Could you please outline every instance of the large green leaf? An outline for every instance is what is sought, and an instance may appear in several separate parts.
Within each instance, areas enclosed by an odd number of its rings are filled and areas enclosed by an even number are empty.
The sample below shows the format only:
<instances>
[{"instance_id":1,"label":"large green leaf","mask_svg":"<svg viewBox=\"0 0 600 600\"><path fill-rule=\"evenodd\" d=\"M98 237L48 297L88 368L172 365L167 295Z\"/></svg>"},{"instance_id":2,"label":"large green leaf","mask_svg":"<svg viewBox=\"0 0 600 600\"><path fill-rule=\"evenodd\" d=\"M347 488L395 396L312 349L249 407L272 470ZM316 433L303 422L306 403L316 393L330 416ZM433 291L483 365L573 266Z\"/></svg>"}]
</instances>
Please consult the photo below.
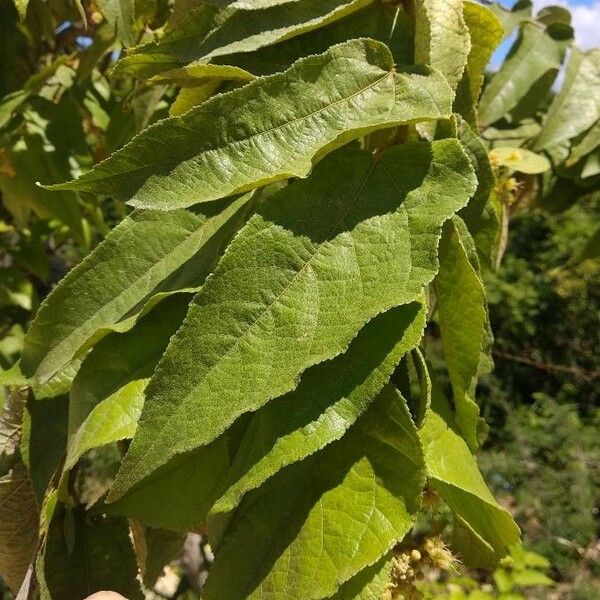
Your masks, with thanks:
<instances>
[{"instance_id":1,"label":"large green leaf","mask_svg":"<svg viewBox=\"0 0 600 600\"><path fill-rule=\"evenodd\" d=\"M539 104L544 98L560 68L569 39L564 39L561 35L554 39L548 31L533 23L529 22L522 25L519 37L513 46L498 72L494 75L482 94L479 109L479 120L484 124L490 124L501 118L526 98L530 90L539 82L543 89L536 89L535 97L532 101ZM562 27L559 32L564 33Z\"/></svg>"},{"instance_id":2,"label":"large green leaf","mask_svg":"<svg viewBox=\"0 0 600 600\"><path fill-rule=\"evenodd\" d=\"M172 117L148 128L124 148L77 180L60 185L59 189L83 189L127 199L131 205L165 210L213 200L291 176L306 177L316 159L334 148L373 129L439 117L450 113L451 92L441 75L424 68L416 68L410 72L395 71L390 51L381 43L365 40L356 40L334 47L323 54L302 59L284 73L259 79L237 90L214 97L179 117Z\"/></svg>"},{"instance_id":3,"label":"large green leaf","mask_svg":"<svg viewBox=\"0 0 600 600\"><path fill-rule=\"evenodd\" d=\"M457 140L450 139L432 143L415 143L391 148L375 162L369 152L347 147L320 162L309 179L294 183L269 198L233 241L215 271L194 300L182 327L172 340L149 385L139 427L110 495L115 499L178 453L186 452L212 441L240 416L295 388L300 374L309 367L342 353L361 327L380 312L416 299L437 270L437 245L442 223L466 203L476 186L469 160Z\"/></svg>"},{"instance_id":4,"label":"large green leaf","mask_svg":"<svg viewBox=\"0 0 600 600\"><path fill-rule=\"evenodd\" d=\"M389 589L392 569L392 553L390 552L375 563L367 567L358 573L349 580L340 586L337 592L329 598L331 600L380 600L385 597L384 592Z\"/></svg>"},{"instance_id":5,"label":"large green leaf","mask_svg":"<svg viewBox=\"0 0 600 600\"><path fill-rule=\"evenodd\" d=\"M219 7L216 2L204 2L189 13L186 17L164 34L158 42L152 42L136 48L117 65L117 71L132 72L145 77L198 60L207 61L216 57L241 52L250 52L260 48L326 25L344 17L370 4L374 0L304 0L300 2L291 2L270 6L231 6Z\"/></svg>"},{"instance_id":6,"label":"large green leaf","mask_svg":"<svg viewBox=\"0 0 600 600\"><path fill-rule=\"evenodd\" d=\"M543 128L535 144L535 149L540 150L572 138L584 132L600 120L600 49L590 51L585 53L575 47L572 50L563 86L560 91L555 97L547 113Z\"/></svg>"},{"instance_id":7,"label":"large green leaf","mask_svg":"<svg viewBox=\"0 0 600 600\"><path fill-rule=\"evenodd\" d=\"M133 437L144 399L144 390L156 364L167 346L169 340L183 321L190 299L189 295L177 295L166 299L140 321L131 331L121 334L112 334L103 339L85 359L74 380L70 395L69 418L69 439L67 455L63 469L65 475L74 465L87 450L120 440Z\"/></svg>"},{"instance_id":8,"label":"large green leaf","mask_svg":"<svg viewBox=\"0 0 600 600\"><path fill-rule=\"evenodd\" d=\"M388 385L369 410L342 439L319 453L285 469L243 500L215 555L215 560L203 593L203 598L224 600L244 598L286 597L310 600L328 597L358 572L379 560L409 531L419 508L424 472L418 436L402 397Z\"/></svg>"},{"instance_id":9,"label":"large green leaf","mask_svg":"<svg viewBox=\"0 0 600 600\"><path fill-rule=\"evenodd\" d=\"M96 249L64 278L42 305L26 336L21 366L25 374L43 382L48 380L71 360L85 343L101 328L112 325L139 309L144 300L160 291L178 289L200 284L213 267L221 250L247 215L252 203L247 196L230 202L189 210L174 211L167 214L148 211L135 212L114 229Z\"/></svg>"},{"instance_id":10,"label":"large green leaf","mask_svg":"<svg viewBox=\"0 0 600 600\"><path fill-rule=\"evenodd\" d=\"M432 406L419 433L423 446L426 466L431 485L458 516L478 541L477 549L485 548L487 556L463 555L463 559L470 564L481 565L481 561L490 558L496 561L507 553L509 547L519 541L519 530L508 512L497 503L487 487L479 471L476 460L459 433L450 408L438 384L434 382L432 398Z\"/></svg>"},{"instance_id":11,"label":"large green leaf","mask_svg":"<svg viewBox=\"0 0 600 600\"><path fill-rule=\"evenodd\" d=\"M415 61L419 64L429 64L440 71L446 78L451 87L455 90L464 72L471 46L469 34L463 15L463 0L416 0L415 5L416 10L415 31Z\"/></svg>"},{"instance_id":12,"label":"large green leaf","mask_svg":"<svg viewBox=\"0 0 600 600\"><path fill-rule=\"evenodd\" d=\"M477 448L477 428L479 409L473 399L473 395L484 345L487 324L485 292L481 281L469 258L454 221L449 221L445 224L439 252L440 268L434 282L443 352L452 387L457 421L463 436L471 448Z\"/></svg>"},{"instance_id":13,"label":"large green leaf","mask_svg":"<svg viewBox=\"0 0 600 600\"><path fill-rule=\"evenodd\" d=\"M119 40L123 42L126 46L130 46L135 42L134 35L135 11L135 4L134 0L98 0L98 6L107 21L116 31Z\"/></svg>"},{"instance_id":14,"label":"large green leaf","mask_svg":"<svg viewBox=\"0 0 600 600\"><path fill-rule=\"evenodd\" d=\"M389 379L395 367L405 353L417 345L423 333L426 307L424 301L401 306L375 318L362 329L344 354L305 371L297 388L288 394L268 404L254 414L247 428L223 487L224 492L211 512L227 512L236 506L246 492L257 487L273 474L288 464L301 460L342 436L363 412Z\"/></svg>"}]
</instances>

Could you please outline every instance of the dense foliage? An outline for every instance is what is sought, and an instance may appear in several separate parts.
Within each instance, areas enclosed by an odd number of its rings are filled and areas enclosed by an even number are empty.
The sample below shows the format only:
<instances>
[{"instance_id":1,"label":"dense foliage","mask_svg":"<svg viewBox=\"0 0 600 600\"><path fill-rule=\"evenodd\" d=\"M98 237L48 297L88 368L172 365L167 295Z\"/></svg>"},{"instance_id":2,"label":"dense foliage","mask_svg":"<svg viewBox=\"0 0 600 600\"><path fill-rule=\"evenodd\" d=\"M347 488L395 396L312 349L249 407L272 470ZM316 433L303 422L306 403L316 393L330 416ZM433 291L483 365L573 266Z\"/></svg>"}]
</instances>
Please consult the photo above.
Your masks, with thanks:
<instances>
[{"instance_id":1,"label":"dense foliage","mask_svg":"<svg viewBox=\"0 0 600 600\"><path fill-rule=\"evenodd\" d=\"M501 269L520 277L518 247L532 253L536 239L520 239L506 255L511 226L532 214L557 215L574 206L593 206L600 186L600 51L576 49L568 11L551 6L532 18L530 2L523 0L511 10L460 0L304 0L108 1L72 6L61 1L0 2L2 63L15 65L0 78L1 298L0 382L4 387L0 428L0 576L20 598L78 599L105 588L135 599L152 589L163 568L179 552L185 532L201 532L215 556L202 598L410 598L430 592L417 582L423 573L449 570L454 560L493 571L500 594L510 592L531 568L546 569L546 563L519 548L520 532L509 511L495 500L479 471L475 454L489 431L477 405L477 381L492 370L493 330L499 333L498 358L531 367L543 362L526 344L513 349L509 340L544 337L541 314L558 295L594 278L599 233L589 235L576 255L558 256L551 277L544 263L526 296L495 306ZM540 347L558 346L543 359L562 366L577 361L576 375L593 374L596 341L582 334L575 349L573 329L594 327L596 317L583 311ZM485 68L499 42L515 32L516 41L498 72L486 77ZM481 396L491 421L504 420L502 403L494 400L487 375ZM442 541L449 522L453 536ZM535 582L549 583L541 570ZM555 83L564 64L564 82Z\"/></svg>"}]
</instances>

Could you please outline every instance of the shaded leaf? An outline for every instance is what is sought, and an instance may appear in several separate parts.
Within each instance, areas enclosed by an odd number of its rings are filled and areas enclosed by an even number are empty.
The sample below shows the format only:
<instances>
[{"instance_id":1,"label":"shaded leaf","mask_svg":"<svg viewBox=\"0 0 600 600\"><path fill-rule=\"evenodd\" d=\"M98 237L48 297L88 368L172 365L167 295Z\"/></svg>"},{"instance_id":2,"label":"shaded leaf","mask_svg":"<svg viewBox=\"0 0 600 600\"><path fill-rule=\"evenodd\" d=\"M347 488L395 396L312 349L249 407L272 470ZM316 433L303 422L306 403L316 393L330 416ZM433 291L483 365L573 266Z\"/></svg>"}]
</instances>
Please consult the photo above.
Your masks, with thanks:
<instances>
[{"instance_id":1,"label":"shaded leaf","mask_svg":"<svg viewBox=\"0 0 600 600\"><path fill-rule=\"evenodd\" d=\"M418 437L402 397L389 385L367 412L342 439L319 453L283 470L244 500L218 549L202 596L208 599L258 598L266 596L317 599L324 598L336 592L339 586L358 572L379 560L409 531L419 510L424 471Z\"/></svg>"},{"instance_id":2,"label":"shaded leaf","mask_svg":"<svg viewBox=\"0 0 600 600\"><path fill-rule=\"evenodd\" d=\"M440 117L450 112L450 90L440 74L419 67L410 72L395 72L391 55L385 46L374 41L356 40L334 47L323 54L302 59L284 73L259 79L237 90L217 96L181 116L163 120L140 134L128 145L75 181L62 184L54 189L80 189L127 199L134 206L167 210L212 200L293 176L304 177L309 173L313 161L340 145L373 129Z\"/></svg>"},{"instance_id":3,"label":"shaded leaf","mask_svg":"<svg viewBox=\"0 0 600 600\"><path fill-rule=\"evenodd\" d=\"M388 380L395 367L405 353L417 345L422 336L425 323L425 302L420 304L416 302L393 309L375 318L360 331L345 353L332 360L318 364L304 373L297 388L288 394L268 404L252 416L223 487L224 492L211 512L227 512L235 507L246 492L257 487L283 467L306 457L340 437L366 409Z\"/></svg>"},{"instance_id":4,"label":"shaded leaf","mask_svg":"<svg viewBox=\"0 0 600 600\"><path fill-rule=\"evenodd\" d=\"M43 560L45 584L52 600L82 600L92 593L103 590L110 590L120 593L130 600L143 599L137 578L137 567L126 519L96 515L88 515L82 505L71 509L59 503L53 513L45 542Z\"/></svg>"},{"instance_id":5,"label":"shaded leaf","mask_svg":"<svg viewBox=\"0 0 600 600\"><path fill-rule=\"evenodd\" d=\"M238 5L219 7L213 2L202 3L162 36L159 41L146 44L132 50L117 66L119 72L132 72L145 77L201 59L205 62L216 57L239 52L250 52L336 21L370 4L374 0L304 0L300 2L290 2L270 6Z\"/></svg>"},{"instance_id":6,"label":"shaded leaf","mask_svg":"<svg viewBox=\"0 0 600 600\"><path fill-rule=\"evenodd\" d=\"M135 9L135 4L134 0L98 0L98 7L109 24L113 27L116 32L118 39L123 42L126 46L130 46L135 42L134 33Z\"/></svg>"},{"instance_id":7,"label":"shaded leaf","mask_svg":"<svg viewBox=\"0 0 600 600\"><path fill-rule=\"evenodd\" d=\"M432 143L416 143L390 148L375 163L368 152L345 147L317 165L309 179L292 184L269 198L233 241L215 271L194 300L182 327L172 340L149 385L139 427L109 497L115 499L178 453L186 452L212 441L240 416L295 388L300 374L307 368L342 353L362 326L383 310L416 300L425 284L431 281L437 269L437 246L441 225L455 211L465 205L476 184L469 161L456 140L450 139Z\"/></svg>"}]
</instances>

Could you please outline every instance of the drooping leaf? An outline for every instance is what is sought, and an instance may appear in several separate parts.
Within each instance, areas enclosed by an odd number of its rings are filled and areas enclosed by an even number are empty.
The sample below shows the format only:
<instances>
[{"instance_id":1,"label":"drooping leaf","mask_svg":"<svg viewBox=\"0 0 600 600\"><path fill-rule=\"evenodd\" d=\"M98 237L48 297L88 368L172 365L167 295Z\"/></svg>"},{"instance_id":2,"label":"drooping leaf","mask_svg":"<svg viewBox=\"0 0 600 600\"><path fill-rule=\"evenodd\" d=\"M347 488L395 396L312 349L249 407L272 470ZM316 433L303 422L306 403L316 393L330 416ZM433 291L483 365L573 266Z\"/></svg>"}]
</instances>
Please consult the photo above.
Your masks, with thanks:
<instances>
[{"instance_id":1,"label":"drooping leaf","mask_svg":"<svg viewBox=\"0 0 600 600\"><path fill-rule=\"evenodd\" d=\"M478 469L476 460L459 433L450 408L438 384L434 382L432 400L432 408L428 413L423 427L419 432L423 445L426 466L431 485L478 539L480 546L486 548L496 561L507 553L509 547L519 541L519 529L505 509L498 505L485 483ZM482 557L464 554L462 559L471 564L478 565Z\"/></svg>"},{"instance_id":2,"label":"drooping leaf","mask_svg":"<svg viewBox=\"0 0 600 600\"><path fill-rule=\"evenodd\" d=\"M215 558L203 595L207 600L290 596L294 598L321 599L334 594L340 585L385 555L409 531L419 507L424 472L418 436L402 397L388 385L372 406L341 440L299 463L287 467L244 500L216 551Z\"/></svg>"},{"instance_id":3,"label":"drooping leaf","mask_svg":"<svg viewBox=\"0 0 600 600\"><path fill-rule=\"evenodd\" d=\"M69 416L69 443L63 471L65 475L86 451L106 444L133 437L144 398L144 390L157 362L167 346L169 340L183 321L190 299L189 295L178 295L166 299L156 308L142 319L131 331L121 334L112 334L101 340L86 358L74 380L70 395Z\"/></svg>"},{"instance_id":4,"label":"drooping leaf","mask_svg":"<svg viewBox=\"0 0 600 600\"><path fill-rule=\"evenodd\" d=\"M540 150L572 138L586 131L600 119L600 49L592 50L586 53L574 47L572 51L563 85L550 106L541 132L535 144L535 149Z\"/></svg>"},{"instance_id":5,"label":"drooping leaf","mask_svg":"<svg viewBox=\"0 0 600 600\"><path fill-rule=\"evenodd\" d=\"M446 78L451 87L455 90L464 72L471 47L469 33L463 14L463 0L418 0L415 4L416 13L415 26L415 60L417 64L429 64L440 71Z\"/></svg>"},{"instance_id":6,"label":"drooping leaf","mask_svg":"<svg viewBox=\"0 0 600 600\"><path fill-rule=\"evenodd\" d=\"M368 152L352 148L341 149L317 165L309 179L293 184L270 197L234 240L213 274L196 297L181 329L171 342L150 383L139 426L110 495L115 499L177 454L197 448L216 438L241 414L259 408L272 399L293 389L304 369L342 353L364 323L389 308L414 301L437 270L437 245L442 223L466 203L476 186L470 162L457 141L449 139L431 143L415 143L391 148L375 163Z\"/></svg>"},{"instance_id":7,"label":"drooping leaf","mask_svg":"<svg viewBox=\"0 0 600 600\"><path fill-rule=\"evenodd\" d=\"M463 436L471 448L477 448L477 428L479 409L473 398L474 388L484 347L484 339L487 321L485 292L481 280L470 262L465 248L453 221L448 221L444 227L439 253L440 267L434 283L438 307L438 314L443 352L452 387L457 422Z\"/></svg>"},{"instance_id":8,"label":"drooping leaf","mask_svg":"<svg viewBox=\"0 0 600 600\"><path fill-rule=\"evenodd\" d=\"M411 19L401 7L387 3L375 2L365 8L327 26L283 41L271 46L267 46L251 53L240 53L214 58L215 63L236 66L257 75L268 75L287 69L296 61L308 55L324 52L329 48L337 44L360 38L368 38L385 43L393 54L395 64L405 65L414 63L414 33Z\"/></svg>"},{"instance_id":9,"label":"drooping leaf","mask_svg":"<svg viewBox=\"0 0 600 600\"><path fill-rule=\"evenodd\" d=\"M46 539L43 557L44 577L51 600L68 600L83 599L95 592L106 590L111 590L121 594L130 600L136 600L143 598L137 579L137 567L126 520L122 518L108 517L101 515L88 516L83 506L68 508L59 503L53 512Z\"/></svg>"},{"instance_id":10,"label":"drooping leaf","mask_svg":"<svg viewBox=\"0 0 600 600\"><path fill-rule=\"evenodd\" d=\"M485 69L494 51L502 39L503 31L502 25L498 19L488 7L468 0L463 3L463 12L464 20L470 36L470 48L465 69L457 88L457 94L454 104L454 111L461 113L473 127L476 123L476 107L483 83Z\"/></svg>"},{"instance_id":11,"label":"drooping leaf","mask_svg":"<svg viewBox=\"0 0 600 600\"><path fill-rule=\"evenodd\" d=\"M186 17L164 34L159 41L146 44L132 50L117 66L119 72L132 72L145 77L198 60L206 62L216 57L241 52L250 52L326 25L369 5L374 0L305 0L301 2L291 2L265 7L233 5L222 7L213 2L202 3L191 11Z\"/></svg>"},{"instance_id":12,"label":"drooping leaf","mask_svg":"<svg viewBox=\"0 0 600 600\"><path fill-rule=\"evenodd\" d=\"M148 211L135 212L114 229L98 247L64 278L41 306L27 334L21 365L24 374L44 382L50 378L73 358L84 344L101 328L114 324L136 310L144 300L161 291L178 289L200 284L213 267L223 247L246 217L252 205L250 198L246 196L232 201L190 210L175 211L167 214Z\"/></svg>"},{"instance_id":13,"label":"drooping leaf","mask_svg":"<svg viewBox=\"0 0 600 600\"><path fill-rule=\"evenodd\" d=\"M440 117L449 114L451 95L448 86L440 74L424 68L415 68L408 72L395 71L391 54L380 42L356 40L335 47L322 54L300 60L284 73L259 79L239 89L213 98L179 117L172 117L148 128L124 148L75 181L59 185L56 189L80 189L127 199L133 206L166 210L209 201L293 176L306 177L316 159L338 146L373 129Z\"/></svg>"},{"instance_id":14,"label":"drooping leaf","mask_svg":"<svg viewBox=\"0 0 600 600\"><path fill-rule=\"evenodd\" d=\"M19 589L34 555L38 537L38 510L32 485L25 466L19 458L13 465L9 473L0 478L0 576L16 594Z\"/></svg>"},{"instance_id":15,"label":"drooping leaf","mask_svg":"<svg viewBox=\"0 0 600 600\"><path fill-rule=\"evenodd\" d=\"M506 146L496 148L490 152L490 159L495 166L506 167L513 171L529 174L540 174L550 169L550 163L546 157L526 149Z\"/></svg>"},{"instance_id":16,"label":"drooping leaf","mask_svg":"<svg viewBox=\"0 0 600 600\"><path fill-rule=\"evenodd\" d=\"M361 330L346 352L332 360L319 364L305 372L297 388L288 394L270 403L254 414L247 428L223 487L225 491L213 509L213 513L231 511L249 490L256 488L272 475L287 465L302 459L342 436L345 432L366 409L388 380L394 368L405 353L418 344L425 324L425 301L401 306L376 317Z\"/></svg>"},{"instance_id":17,"label":"drooping leaf","mask_svg":"<svg viewBox=\"0 0 600 600\"><path fill-rule=\"evenodd\" d=\"M521 28L519 37L511 49L508 56L483 92L479 107L479 120L484 124L493 123L515 108L527 95L532 87L538 82L543 82L543 89L536 89L535 97L531 100L539 104L551 86L560 68L569 40L562 29L556 39L550 35L549 30L545 30L533 23L524 23Z\"/></svg>"},{"instance_id":18,"label":"drooping leaf","mask_svg":"<svg viewBox=\"0 0 600 600\"><path fill-rule=\"evenodd\" d=\"M533 4L530 0L518 0L509 10L501 4L497 2L490 5L490 9L496 15L503 26L504 30L504 38L509 37L520 24L523 21L529 20L531 16Z\"/></svg>"}]
</instances>

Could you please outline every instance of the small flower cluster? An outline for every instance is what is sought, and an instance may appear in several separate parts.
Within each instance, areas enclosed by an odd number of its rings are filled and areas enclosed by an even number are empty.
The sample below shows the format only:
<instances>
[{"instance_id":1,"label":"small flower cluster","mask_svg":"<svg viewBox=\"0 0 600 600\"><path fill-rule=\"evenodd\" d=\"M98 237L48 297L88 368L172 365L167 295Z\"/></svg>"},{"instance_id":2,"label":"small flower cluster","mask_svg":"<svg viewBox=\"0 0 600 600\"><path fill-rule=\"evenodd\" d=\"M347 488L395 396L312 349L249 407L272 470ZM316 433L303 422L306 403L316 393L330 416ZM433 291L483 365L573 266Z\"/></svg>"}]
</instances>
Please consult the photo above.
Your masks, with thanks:
<instances>
[{"instance_id":1,"label":"small flower cluster","mask_svg":"<svg viewBox=\"0 0 600 600\"><path fill-rule=\"evenodd\" d=\"M439 536L426 538L420 547L410 549L402 548L395 551L392 563L390 582L381 600L419 600L422 596L415 586L415 582L424 577L424 571L429 568L435 568L445 571L451 569L456 559Z\"/></svg>"}]
</instances>

